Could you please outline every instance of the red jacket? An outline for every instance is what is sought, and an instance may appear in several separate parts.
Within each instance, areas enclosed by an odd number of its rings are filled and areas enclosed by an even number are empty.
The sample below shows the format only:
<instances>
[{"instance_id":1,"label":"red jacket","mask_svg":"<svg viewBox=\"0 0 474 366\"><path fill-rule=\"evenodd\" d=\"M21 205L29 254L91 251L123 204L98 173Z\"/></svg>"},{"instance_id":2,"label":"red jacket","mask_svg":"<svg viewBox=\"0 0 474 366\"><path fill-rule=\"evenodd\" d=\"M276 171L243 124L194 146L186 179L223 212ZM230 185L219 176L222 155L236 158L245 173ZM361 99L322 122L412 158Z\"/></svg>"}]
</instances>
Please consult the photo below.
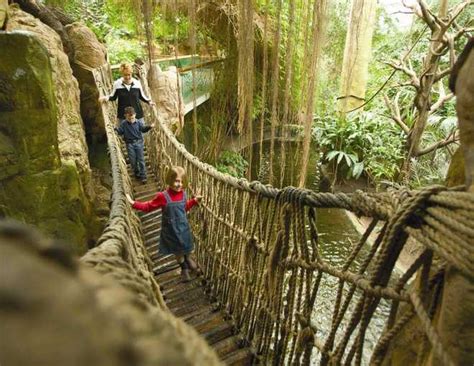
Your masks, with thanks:
<instances>
[{"instance_id":1,"label":"red jacket","mask_svg":"<svg viewBox=\"0 0 474 366\"><path fill-rule=\"evenodd\" d=\"M146 212L150 212L163 207L166 206L166 199L163 192L158 192L152 200L143 202L135 201L132 207L135 209ZM177 192L168 187L167 191L170 197L173 202L182 201L184 192L182 191ZM188 200L187 200L185 208L187 213L190 209L194 206L198 204L197 200L193 198Z\"/></svg>"}]
</instances>

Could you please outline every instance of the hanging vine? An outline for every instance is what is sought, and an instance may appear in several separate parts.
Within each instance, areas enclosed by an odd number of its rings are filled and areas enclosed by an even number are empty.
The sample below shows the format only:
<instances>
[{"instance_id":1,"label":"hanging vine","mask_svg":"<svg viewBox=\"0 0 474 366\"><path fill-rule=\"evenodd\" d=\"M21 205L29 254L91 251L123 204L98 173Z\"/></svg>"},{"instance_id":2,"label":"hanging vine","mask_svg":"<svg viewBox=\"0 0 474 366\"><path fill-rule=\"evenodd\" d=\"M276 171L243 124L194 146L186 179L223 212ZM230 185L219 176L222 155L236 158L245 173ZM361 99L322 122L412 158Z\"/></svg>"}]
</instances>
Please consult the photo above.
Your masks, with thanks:
<instances>
[{"instance_id":1,"label":"hanging vine","mask_svg":"<svg viewBox=\"0 0 474 366\"><path fill-rule=\"evenodd\" d=\"M274 174L273 169L274 142L275 138L275 131L278 119L278 100L279 78L279 62L280 50L281 28L281 12L282 2L281 0L277 0L277 8L276 15L277 23L274 34L273 45L272 76L272 88L271 111L271 131L270 152L269 175L269 184L272 184Z\"/></svg>"},{"instance_id":2,"label":"hanging vine","mask_svg":"<svg viewBox=\"0 0 474 366\"><path fill-rule=\"evenodd\" d=\"M253 15L253 0L242 0L238 2L238 97L239 111L238 116L237 129L240 134L247 132L249 136L250 142L248 157L249 164L248 175L251 171L252 153L252 148L251 143L253 139L252 113L253 109L254 81L254 38Z\"/></svg>"},{"instance_id":3,"label":"hanging vine","mask_svg":"<svg viewBox=\"0 0 474 366\"><path fill-rule=\"evenodd\" d=\"M192 114L193 136L193 141L192 150L195 154L198 150L198 132L197 119L196 96L196 71L194 67L195 63L196 47L196 13L197 9L196 4L196 0L188 0L188 15L190 22L189 33L189 37L191 49L192 59L191 57L192 67L191 71L192 81L192 89L193 109Z\"/></svg>"},{"instance_id":4,"label":"hanging vine","mask_svg":"<svg viewBox=\"0 0 474 366\"><path fill-rule=\"evenodd\" d=\"M309 157L309 153L311 141L311 127L313 119L314 107L314 102L316 95L317 78L320 61L320 57L322 46L325 36L325 19L327 11L327 0L315 0L313 4L313 22L311 40L312 38L311 59L307 73L308 77L307 86L307 91L304 114L304 121L305 125L304 130L304 134L303 153L301 170L299 180L299 187L305 187Z\"/></svg>"},{"instance_id":5,"label":"hanging vine","mask_svg":"<svg viewBox=\"0 0 474 366\"><path fill-rule=\"evenodd\" d=\"M263 54L262 77L261 102L260 127L259 152L259 169L262 169L263 163L263 148L264 126L266 111L266 100L268 69L268 44L267 40L268 32L268 18L269 0L266 0L265 3L264 14L263 37L262 41L263 43Z\"/></svg>"},{"instance_id":6,"label":"hanging vine","mask_svg":"<svg viewBox=\"0 0 474 366\"><path fill-rule=\"evenodd\" d=\"M286 150L285 145L286 133L286 125L288 124L290 95L293 78L293 63L294 45L293 41L296 24L295 21L295 0L290 0L289 7L289 27L286 38L285 77L285 86L283 100L283 112L281 122L281 132L280 159L281 163L280 178L280 187L282 187L284 183L286 163Z\"/></svg>"}]
</instances>

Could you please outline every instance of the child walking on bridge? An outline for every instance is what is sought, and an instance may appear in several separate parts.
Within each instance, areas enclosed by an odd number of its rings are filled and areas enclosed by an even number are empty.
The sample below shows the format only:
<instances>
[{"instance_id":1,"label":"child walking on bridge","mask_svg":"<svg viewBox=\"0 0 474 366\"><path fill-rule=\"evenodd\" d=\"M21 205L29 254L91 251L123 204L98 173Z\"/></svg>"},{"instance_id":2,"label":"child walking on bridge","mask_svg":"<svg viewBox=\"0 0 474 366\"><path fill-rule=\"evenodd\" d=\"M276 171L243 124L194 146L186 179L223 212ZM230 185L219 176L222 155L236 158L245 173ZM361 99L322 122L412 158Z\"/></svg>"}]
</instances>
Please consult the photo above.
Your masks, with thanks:
<instances>
[{"instance_id":1,"label":"child walking on bridge","mask_svg":"<svg viewBox=\"0 0 474 366\"><path fill-rule=\"evenodd\" d=\"M203 196L198 195L188 200L184 189L187 185L187 180L184 168L177 166L173 166L168 172L166 176L166 183L168 187L165 191L159 192L152 200L144 202L134 201L127 193L127 199L133 208L141 211L148 212L161 208L162 210L162 218L159 248L160 253L165 255L170 254L175 255L177 261L181 268L182 279L186 282L190 280L190 270L197 273L200 271L192 256L194 249L193 241L189 223L187 219L186 212L199 203Z\"/></svg>"},{"instance_id":2,"label":"child walking on bridge","mask_svg":"<svg viewBox=\"0 0 474 366\"><path fill-rule=\"evenodd\" d=\"M124 113L125 119L121 121L119 128L115 128L116 132L124 138L126 145L129 159L136 178L141 180L142 184L147 182L146 166L144 158L144 143L142 134L154 127L154 123L149 126L144 125L143 121L136 118L136 114L133 107L126 107Z\"/></svg>"}]
</instances>

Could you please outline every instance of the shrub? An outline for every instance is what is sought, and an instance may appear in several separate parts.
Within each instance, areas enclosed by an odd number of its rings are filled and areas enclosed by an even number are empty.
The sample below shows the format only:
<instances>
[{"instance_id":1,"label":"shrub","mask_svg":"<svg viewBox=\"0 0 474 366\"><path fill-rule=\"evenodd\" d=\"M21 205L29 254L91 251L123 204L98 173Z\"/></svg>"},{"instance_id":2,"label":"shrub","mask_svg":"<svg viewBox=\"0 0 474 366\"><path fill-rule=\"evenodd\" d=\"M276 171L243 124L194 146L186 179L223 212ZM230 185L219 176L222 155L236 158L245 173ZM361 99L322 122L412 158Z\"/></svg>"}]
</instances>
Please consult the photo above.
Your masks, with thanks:
<instances>
[{"instance_id":1,"label":"shrub","mask_svg":"<svg viewBox=\"0 0 474 366\"><path fill-rule=\"evenodd\" d=\"M398 172L400 163L403 156L403 137L400 130L389 121L369 112L361 112L350 115L344 122L332 116L316 117L313 124L313 139L321 148L325 161L335 161L336 169L347 172L346 177L352 177L357 178L364 174L372 181L377 184L383 180L393 180Z\"/></svg>"},{"instance_id":2,"label":"shrub","mask_svg":"<svg viewBox=\"0 0 474 366\"><path fill-rule=\"evenodd\" d=\"M230 151L224 150L219 157L216 165L216 169L221 172L226 173L238 178L244 177L246 170L248 166L248 163L239 153Z\"/></svg>"}]
</instances>

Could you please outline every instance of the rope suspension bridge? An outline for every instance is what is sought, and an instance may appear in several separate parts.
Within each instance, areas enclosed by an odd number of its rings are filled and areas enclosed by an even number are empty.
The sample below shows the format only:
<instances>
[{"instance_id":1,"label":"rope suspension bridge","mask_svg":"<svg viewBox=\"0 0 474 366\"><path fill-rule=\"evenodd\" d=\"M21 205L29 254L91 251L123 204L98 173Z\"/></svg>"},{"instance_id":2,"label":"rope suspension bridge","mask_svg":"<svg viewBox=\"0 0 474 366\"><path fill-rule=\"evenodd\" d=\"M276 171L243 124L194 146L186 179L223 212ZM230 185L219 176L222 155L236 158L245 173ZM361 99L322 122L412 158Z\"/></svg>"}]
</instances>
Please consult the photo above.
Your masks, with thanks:
<instances>
[{"instance_id":1,"label":"rope suspension bridge","mask_svg":"<svg viewBox=\"0 0 474 366\"><path fill-rule=\"evenodd\" d=\"M408 322L416 317L425 336L419 347L432 350L442 364L453 365L448 349L433 325L434 311L440 299L446 265L453 267L470 279L474 276L472 219L474 211L474 197L460 187L450 188L436 186L416 191L403 190L372 194L360 192L349 194L316 193L308 190L290 187L279 190L261 183L237 179L221 173L186 151L160 119L156 110L149 110L148 122L159 125L147 138L147 163L153 175L148 186L133 185L128 175L118 139L113 131L114 109L103 107L107 117L107 132L114 177L114 192L111 219L98 247L90 251L82 260L100 267L110 260L111 253L128 252L130 265L140 270L144 278L154 290L152 301L166 302L169 309L195 327L214 348L221 359L228 364L270 363L275 364L366 364L381 364L392 342ZM197 248L197 257L205 275L188 283L180 283L178 267L170 257L163 257L158 254L159 212L144 214L138 219L126 203L125 194L134 190L136 199L150 199L158 189L165 186L161 180L169 165L181 165L186 169L192 188L204 196L200 209L190 215ZM321 256L315 219L320 208L340 208L372 218L372 222L340 266L332 265ZM417 241L424 249L410 267L399 276L392 276L399 254L408 241ZM335 277L337 284L325 324L317 323L323 277ZM390 310L374 344L367 345L368 328L382 301L390 303ZM97 84L103 91L111 88L110 72L107 66L93 71ZM369 251L361 250L380 222L382 227ZM357 269L352 265L357 258L361 264ZM408 285L415 276L417 285ZM141 72L146 87L145 70ZM133 234L133 240L123 236Z\"/></svg>"}]
</instances>

